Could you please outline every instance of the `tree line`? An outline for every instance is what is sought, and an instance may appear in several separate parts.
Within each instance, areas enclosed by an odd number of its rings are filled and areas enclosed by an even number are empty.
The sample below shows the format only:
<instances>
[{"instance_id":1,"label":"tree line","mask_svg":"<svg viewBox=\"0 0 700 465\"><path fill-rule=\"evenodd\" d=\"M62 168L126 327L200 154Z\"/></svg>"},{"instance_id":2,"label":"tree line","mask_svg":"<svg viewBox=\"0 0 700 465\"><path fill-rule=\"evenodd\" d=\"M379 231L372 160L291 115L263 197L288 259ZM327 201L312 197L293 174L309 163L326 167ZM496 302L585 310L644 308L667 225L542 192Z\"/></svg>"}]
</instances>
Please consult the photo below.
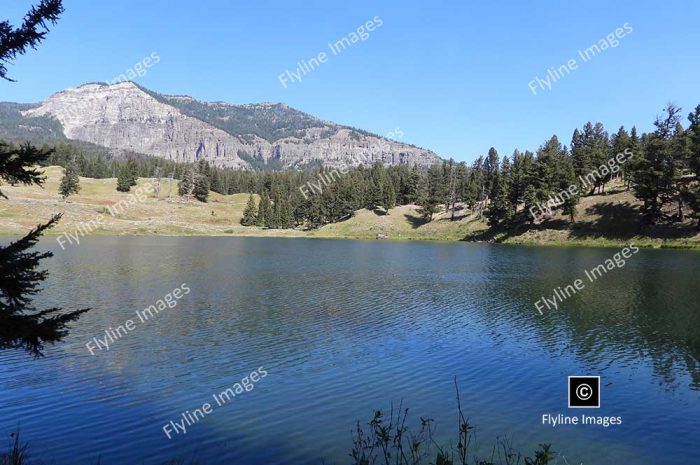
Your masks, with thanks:
<instances>
[{"instance_id":1,"label":"tree line","mask_svg":"<svg viewBox=\"0 0 700 465\"><path fill-rule=\"evenodd\" d=\"M243 224L274 228L305 226L314 228L346 218L359 208L388 210L397 205L416 204L423 221L432 221L436 213L445 212L452 221L458 218L457 212L464 208L485 218L492 227L528 227L560 211L572 223L576 222L580 197L605 193L606 186L613 181L620 182L642 202L641 213L649 224L684 221L688 216L700 218L700 105L687 117L689 124L684 128L681 119L681 109L674 105L668 105L654 123L655 131L640 136L635 126L628 132L623 126L610 136L602 124L589 122L574 131L569 145L562 144L556 135L545 141L536 152L515 150L511 156L501 157L494 147L469 165L451 160L423 169L403 165L385 167L379 162L370 167L356 167L341 176L333 176L332 168L323 168L307 173L246 173L253 178L248 184L261 199L256 203L252 195L244 213ZM311 188L311 195L299 195L304 185L318 185L319 189Z\"/></svg>"},{"instance_id":2,"label":"tree line","mask_svg":"<svg viewBox=\"0 0 700 465\"><path fill-rule=\"evenodd\" d=\"M151 157L108 158L102 154L91 153L67 143L58 144L47 163L70 167L71 176L76 172L84 176L100 178L118 176L117 190L127 192L139 177L178 180L178 195L206 202L210 190L222 194L251 193L242 224L271 228L315 228L347 218L361 208L389 210L398 205L416 204L423 221L429 222L439 213L447 213L452 220L460 218L459 212L465 209L486 219L493 227L515 227L532 225L558 211L567 216L571 224L576 221L580 197L604 192L611 181L618 180L642 202L642 214L648 223L655 224L661 221L682 221L700 216L699 174L700 170L700 105L687 117L688 125L683 127L680 107L668 105L654 123L655 131L639 135L635 126L628 132L623 126L610 136L601 123L587 123L581 128L576 128L568 145L563 144L556 135L545 141L535 152L515 150L511 156L500 156L494 147L470 164L448 160L427 168L406 165L386 166L379 162L343 170L320 166L304 170L272 171L245 171L214 167L203 159L187 165Z\"/></svg>"}]
</instances>

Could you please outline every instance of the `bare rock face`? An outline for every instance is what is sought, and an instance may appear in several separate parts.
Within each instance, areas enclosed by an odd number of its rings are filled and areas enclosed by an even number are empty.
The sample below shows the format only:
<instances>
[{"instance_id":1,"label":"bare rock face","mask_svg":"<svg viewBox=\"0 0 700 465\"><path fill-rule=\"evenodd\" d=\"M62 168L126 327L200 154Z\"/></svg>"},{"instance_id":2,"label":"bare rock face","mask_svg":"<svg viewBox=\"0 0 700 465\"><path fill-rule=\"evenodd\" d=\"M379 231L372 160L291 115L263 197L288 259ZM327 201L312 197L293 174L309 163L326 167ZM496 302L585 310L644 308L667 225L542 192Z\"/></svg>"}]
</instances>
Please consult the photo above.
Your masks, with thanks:
<instances>
[{"instance_id":1,"label":"bare rock face","mask_svg":"<svg viewBox=\"0 0 700 465\"><path fill-rule=\"evenodd\" d=\"M430 165L441 160L433 152L318 119L280 104L231 105L219 102L213 103L200 102L187 96L165 96L146 90L131 82L112 84L88 84L56 93L37 107L21 112L24 117L50 116L59 121L66 137L110 148L130 151L181 162L190 162L204 158L214 165L242 169L252 168L254 164L273 164L281 168L298 168L316 162L332 167L368 165L379 159L389 165L407 164Z\"/></svg>"}]
</instances>

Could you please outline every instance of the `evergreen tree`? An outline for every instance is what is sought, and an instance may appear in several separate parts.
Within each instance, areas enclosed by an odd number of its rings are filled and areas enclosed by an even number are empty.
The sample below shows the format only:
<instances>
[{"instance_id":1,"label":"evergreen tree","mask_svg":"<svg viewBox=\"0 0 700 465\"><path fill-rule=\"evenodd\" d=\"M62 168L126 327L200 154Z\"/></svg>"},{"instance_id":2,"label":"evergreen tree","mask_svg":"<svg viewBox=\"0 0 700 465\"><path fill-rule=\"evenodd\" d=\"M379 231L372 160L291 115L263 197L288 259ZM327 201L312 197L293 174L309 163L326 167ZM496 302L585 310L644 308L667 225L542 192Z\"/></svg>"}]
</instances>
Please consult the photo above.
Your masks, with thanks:
<instances>
[{"instance_id":1,"label":"evergreen tree","mask_svg":"<svg viewBox=\"0 0 700 465\"><path fill-rule=\"evenodd\" d=\"M577 211L577 206L580 200L580 182L576 177L574 167L571 158L567 158L563 160L561 168L561 178L559 194L563 197L562 212L565 215L569 216L570 223L574 224ZM575 191L570 187L575 186Z\"/></svg>"},{"instance_id":2,"label":"evergreen tree","mask_svg":"<svg viewBox=\"0 0 700 465\"><path fill-rule=\"evenodd\" d=\"M670 186L662 192L664 203L676 204L676 211L675 220L682 223L685 219L685 204L689 198L690 191L689 178L684 175L688 171L691 154L690 141L688 134L678 121L670 143L670 158L667 160L663 184Z\"/></svg>"},{"instance_id":3,"label":"evergreen tree","mask_svg":"<svg viewBox=\"0 0 700 465\"><path fill-rule=\"evenodd\" d=\"M278 228L283 229L288 229L293 227L293 222L291 214L289 202L287 198L280 198L279 203Z\"/></svg>"},{"instance_id":4,"label":"evergreen tree","mask_svg":"<svg viewBox=\"0 0 700 465\"><path fill-rule=\"evenodd\" d=\"M533 170L534 176L530 179L535 190L537 200L544 203L548 200L550 195L557 193L562 186L562 166L568 157L565 150L559 141L555 134L541 146L538 150Z\"/></svg>"},{"instance_id":5,"label":"evergreen tree","mask_svg":"<svg viewBox=\"0 0 700 465\"><path fill-rule=\"evenodd\" d=\"M129 192L132 185L133 179L132 173L129 169L128 165L120 165L117 178L117 185L116 190L120 192Z\"/></svg>"},{"instance_id":6,"label":"evergreen tree","mask_svg":"<svg viewBox=\"0 0 700 465\"><path fill-rule=\"evenodd\" d=\"M698 220L697 224L697 228L700 232L700 104L687 116L690 123L688 130L689 146L689 159L688 163L689 173L688 188L686 201L693 211L694 215Z\"/></svg>"},{"instance_id":7,"label":"evergreen tree","mask_svg":"<svg viewBox=\"0 0 700 465\"><path fill-rule=\"evenodd\" d=\"M260 227L264 227L268 226L269 218L271 214L271 206L269 197L265 191L261 196L258 208L258 213L256 219L256 225Z\"/></svg>"},{"instance_id":8,"label":"evergreen tree","mask_svg":"<svg viewBox=\"0 0 700 465\"><path fill-rule=\"evenodd\" d=\"M402 204L408 204L416 202L418 197L418 185L420 177L418 166L414 164L410 171L406 174L405 181L402 186L401 194L400 199Z\"/></svg>"},{"instance_id":9,"label":"evergreen tree","mask_svg":"<svg viewBox=\"0 0 700 465\"><path fill-rule=\"evenodd\" d=\"M199 173L197 164L193 164L188 166L181 180L178 184L178 195L185 197L189 201L194 195L195 190L200 176Z\"/></svg>"},{"instance_id":10,"label":"evergreen tree","mask_svg":"<svg viewBox=\"0 0 700 465\"><path fill-rule=\"evenodd\" d=\"M38 226L21 239L0 248L0 348L22 348L37 356L41 356L44 344L58 342L66 335L68 323L77 320L87 309L63 313L61 309L56 307L38 311L32 305L32 298L40 291L40 285L48 276L48 272L37 270L42 260L52 256L51 252L40 253L32 250L45 230L55 225L60 220L60 215L55 215L45 224ZM0 22L0 77L10 81L5 64L39 44L48 32L47 24L54 24L63 11L61 0L43 0L28 12L19 28L15 28L7 21ZM37 149L28 143L17 147L0 140L0 181L19 183L26 185L42 185L45 179L36 166L47 163L54 151L48 149ZM0 190L0 197L7 198Z\"/></svg>"},{"instance_id":11,"label":"evergreen tree","mask_svg":"<svg viewBox=\"0 0 700 465\"><path fill-rule=\"evenodd\" d=\"M201 202L205 203L207 202L210 189L210 181L208 176L202 173L209 172L208 164L200 162L191 164L184 173L183 178L178 185L178 194L185 197L188 201L194 197Z\"/></svg>"},{"instance_id":12,"label":"evergreen tree","mask_svg":"<svg viewBox=\"0 0 700 465\"><path fill-rule=\"evenodd\" d=\"M479 212L479 218L483 217L483 211L488 197L486 177L484 165L484 160L483 156L479 156L472 165L472 188L474 192L474 204Z\"/></svg>"},{"instance_id":13,"label":"evergreen tree","mask_svg":"<svg viewBox=\"0 0 700 465\"><path fill-rule=\"evenodd\" d=\"M529 151L522 153L516 149L513 154L512 158L511 177L509 197L510 202L514 217L517 212L518 205L524 202L525 191L527 186L531 184L533 175L534 154Z\"/></svg>"},{"instance_id":14,"label":"evergreen tree","mask_svg":"<svg viewBox=\"0 0 700 465\"><path fill-rule=\"evenodd\" d=\"M512 216L513 212L510 200L510 184L511 166L508 158L504 157L500 171L496 173L490 206L485 215L486 215L490 226L500 225L509 221Z\"/></svg>"},{"instance_id":15,"label":"evergreen tree","mask_svg":"<svg viewBox=\"0 0 700 465\"><path fill-rule=\"evenodd\" d=\"M491 147L485 160L484 165L484 181L485 185L484 187L485 195L492 196L496 184L500 162L500 158L495 148Z\"/></svg>"},{"instance_id":16,"label":"evergreen tree","mask_svg":"<svg viewBox=\"0 0 700 465\"><path fill-rule=\"evenodd\" d=\"M13 82L7 75L7 68L5 64L13 61L17 56L25 54L28 49L36 49L40 42L42 42L49 31L48 24L55 24L63 11L62 0L41 0L37 6L33 6L25 16L20 27L15 28L9 21L0 21L0 78Z\"/></svg>"},{"instance_id":17,"label":"evergreen tree","mask_svg":"<svg viewBox=\"0 0 700 465\"><path fill-rule=\"evenodd\" d=\"M128 176L129 187L137 185L137 181L139 177L139 165L137 161L133 158L128 158L126 165L126 176Z\"/></svg>"},{"instance_id":18,"label":"evergreen tree","mask_svg":"<svg viewBox=\"0 0 700 465\"><path fill-rule=\"evenodd\" d=\"M465 189L464 195L462 199L472 211L475 211L479 200L479 194L481 190L482 178L482 172L474 167L469 172Z\"/></svg>"},{"instance_id":19,"label":"evergreen tree","mask_svg":"<svg viewBox=\"0 0 700 465\"><path fill-rule=\"evenodd\" d=\"M673 105L668 105L665 110L666 116L658 117L654 124L656 128L655 132L646 138L643 150L643 155L635 166L634 191L636 197L643 201L642 209L646 217L651 224L656 224L661 217L664 199L668 198L669 190L673 188L672 183L673 174L669 171L675 170L671 142L679 120L680 109Z\"/></svg>"},{"instance_id":20,"label":"evergreen tree","mask_svg":"<svg viewBox=\"0 0 700 465\"><path fill-rule=\"evenodd\" d=\"M255 200L253 194L250 194L247 204L243 212L243 216L241 222L242 226L252 226L256 224L258 211Z\"/></svg>"},{"instance_id":21,"label":"evergreen tree","mask_svg":"<svg viewBox=\"0 0 700 465\"><path fill-rule=\"evenodd\" d=\"M461 162L457 165L455 174L456 194L456 202L467 202L468 193L469 185L469 170L464 162Z\"/></svg>"},{"instance_id":22,"label":"evergreen tree","mask_svg":"<svg viewBox=\"0 0 700 465\"><path fill-rule=\"evenodd\" d=\"M628 152L632 149L631 144L630 137L624 127L625 126L621 126L616 134L611 139L611 154L610 158L615 158L618 154L622 154L627 158L626 149ZM619 165L616 160L616 164L619 168L618 176L626 181L629 176L628 170L626 168L627 162L620 164Z\"/></svg>"},{"instance_id":23,"label":"evergreen tree","mask_svg":"<svg viewBox=\"0 0 700 465\"><path fill-rule=\"evenodd\" d=\"M65 199L72 194L76 194L80 191L79 178L76 165L71 163L65 170L64 175L60 183L59 190L60 195Z\"/></svg>"},{"instance_id":24,"label":"evergreen tree","mask_svg":"<svg viewBox=\"0 0 700 465\"><path fill-rule=\"evenodd\" d=\"M607 164L610 152L610 148L608 135L601 123L596 123L591 129L584 132L585 142L587 147L590 152L590 159L592 163L592 169L598 169L602 166ZM605 189L605 184L611 180L612 173L608 171L607 173L600 173L602 177L597 177L593 187L599 189L599 193L604 193ZM587 124L590 128L590 123Z\"/></svg>"},{"instance_id":25,"label":"evergreen tree","mask_svg":"<svg viewBox=\"0 0 700 465\"><path fill-rule=\"evenodd\" d=\"M388 180L382 161L377 161L372 167L370 171L370 190L367 205L367 209L373 209L379 206L384 206L385 194L384 190Z\"/></svg>"},{"instance_id":26,"label":"evergreen tree","mask_svg":"<svg viewBox=\"0 0 700 465\"><path fill-rule=\"evenodd\" d=\"M393 183L389 182L388 181L387 186L384 190L384 198L382 204L388 215L390 209L393 209L396 205L396 195Z\"/></svg>"},{"instance_id":27,"label":"evergreen tree","mask_svg":"<svg viewBox=\"0 0 700 465\"><path fill-rule=\"evenodd\" d=\"M419 188L419 198L417 203L419 207L418 211L421 216L428 221L432 221L434 214L440 211L440 206L443 202L441 181L442 177L442 170L437 164L428 169L427 175L424 179Z\"/></svg>"},{"instance_id":28,"label":"evergreen tree","mask_svg":"<svg viewBox=\"0 0 700 465\"><path fill-rule=\"evenodd\" d=\"M78 319L80 315L89 309L84 309L61 314L61 309L56 307L38 311L32 305L32 296L39 292L40 285L48 276L48 271L37 271L41 261L54 255L50 252L43 253L30 251L34 247L45 230L54 226L62 216L58 213L47 223L36 227L27 236L0 249L0 348L23 348L37 357L42 355L42 350L45 343L53 343L61 340L67 333L67 324Z\"/></svg>"},{"instance_id":29,"label":"evergreen tree","mask_svg":"<svg viewBox=\"0 0 700 465\"><path fill-rule=\"evenodd\" d=\"M578 178L584 179L593 169L593 163L591 158L590 151L586 143L586 140L583 133L576 128L573 134L571 144L571 151L572 163L575 175ZM590 121L586 126L590 126Z\"/></svg>"},{"instance_id":30,"label":"evergreen tree","mask_svg":"<svg viewBox=\"0 0 700 465\"><path fill-rule=\"evenodd\" d=\"M596 189L604 192L604 186L610 179L611 173L605 174L601 176L592 176L598 169L602 165L607 164L610 152L608 135L601 123L593 124L589 121L584 127L582 132L575 130L572 138L571 149L571 154L575 177L581 179L590 179L591 188L590 194L594 193Z\"/></svg>"},{"instance_id":31,"label":"evergreen tree","mask_svg":"<svg viewBox=\"0 0 700 465\"><path fill-rule=\"evenodd\" d=\"M196 199L203 203L207 203L210 190L210 184L209 177L203 175L199 175L195 183L194 195Z\"/></svg>"},{"instance_id":32,"label":"evergreen tree","mask_svg":"<svg viewBox=\"0 0 700 465\"><path fill-rule=\"evenodd\" d=\"M211 175L211 183L210 190L226 196L227 192L228 193L223 184L219 170L213 169Z\"/></svg>"},{"instance_id":33,"label":"evergreen tree","mask_svg":"<svg viewBox=\"0 0 700 465\"><path fill-rule=\"evenodd\" d=\"M538 201L535 187L530 183L526 188L524 194L524 211L525 211L530 225L534 224L535 218L530 213L531 208L535 207Z\"/></svg>"},{"instance_id":34,"label":"evergreen tree","mask_svg":"<svg viewBox=\"0 0 700 465\"><path fill-rule=\"evenodd\" d=\"M639 136L638 137L636 126L633 126L630 132L629 144L632 154L631 159L626 162L626 184L628 189L630 188L635 178L635 173L640 164L640 162L643 158L643 145Z\"/></svg>"},{"instance_id":35,"label":"evergreen tree","mask_svg":"<svg viewBox=\"0 0 700 465\"><path fill-rule=\"evenodd\" d=\"M281 220L281 202L278 194L273 199L271 211L267 220L267 227L271 229L276 229L280 228Z\"/></svg>"},{"instance_id":36,"label":"evergreen tree","mask_svg":"<svg viewBox=\"0 0 700 465\"><path fill-rule=\"evenodd\" d=\"M197 171L198 175L195 185L194 194L195 198L201 202L205 203L207 202L210 189L211 179L211 168L207 161L202 158L199 162Z\"/></svg>"}]
</instances>

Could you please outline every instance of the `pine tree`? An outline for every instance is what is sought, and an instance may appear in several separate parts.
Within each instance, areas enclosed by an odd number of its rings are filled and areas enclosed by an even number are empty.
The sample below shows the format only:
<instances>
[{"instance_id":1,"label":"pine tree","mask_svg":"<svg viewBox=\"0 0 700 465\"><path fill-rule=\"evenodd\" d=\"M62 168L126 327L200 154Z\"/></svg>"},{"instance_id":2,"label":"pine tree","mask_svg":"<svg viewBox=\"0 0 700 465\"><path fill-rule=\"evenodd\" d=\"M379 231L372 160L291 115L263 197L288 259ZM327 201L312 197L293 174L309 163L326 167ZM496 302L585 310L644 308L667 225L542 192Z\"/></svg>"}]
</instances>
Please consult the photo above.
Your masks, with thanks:
<instances>
[{"instance_id":1,"label":"pine tree","mask_svg":"<svg viewBox=\"0 0 700 465\"><path fill-rule=\"evenodd\" d=\"M593 169L593 164L587 143L583 133L576 128L573 134L571 144L571 151L572 163L575 175L578 178L584 179ZM590 121L583 130L585 131L590 127L592 128Z\"/></svg>"},{"instance_id":2,"label":"pine tree","mask_svg":"<svg viewBox=\"0 0 700 465\"><path fill-rule=\"evenodd\" d=\"M610 147L608 135L601 123L596 123L590 131L585 131L584 136L586 138L585 143L590 153L590 159L592 163L592 169L598 169L602 166L607 164L610 152ZM601 172L601 177L597 178L593 188L599 188L599 193L604 193L605 189L605 184L611 180L612 173L608 172L607 174Z\"/></svg>"},{"instance_id":3,"label":"pine tree","mask_svg":"<svg viewBox=\"0 0 700 465\"><path fill-rule=\"evenodd\" d=\"M198 173L197 179L195 185L194 194L195 198L201 202L206 203L208 199L210 188L211 169L207 161L202 158L199 162L197 171Z\"/></svg>"},{"instance_id":4,"label":"pine tree","mask_svg":"<svg viewBox=\"0 0 700 465\"><path fill-rule=\"evenodd\" d=\"M126 166L126 174L129 180L129 186L136 186L139 175L139 165L137 161L133 158L128 158Z\"/></svg>"},{"instance_id":5,"label":"pine tree","mask_svg":"<svg viewBox=\"0 0 700 465\"><path fill-rule=\"evenodd\" d=\"M475 205L478 210L480 220L482 218L485 205L488 197L488 193L486 189L486 179L483 156L479 156L472 165L472 171L471 188L473 192L474 201L472 209Z\"/></svg>"},{"instance_id":6,"label":"pine tree","mask_svg":"<svg viewBox=\"0 0 700 465\"><path fill-rule=\"evenodd\" d=\"M207 203L210 190L210 184L209 177L202 175L200 175L195 183L194 195L196 199L203 203Z\"/></svg>"},{"instance_id":7,"label":"pine tree","mask_svg":"<svg viewBox=\"0 0 700 465\"><path fill-rule=\"evenodd\" d=\"M668 105L665 109L666 116L658 117L654 124L656 128L655 132L647 136L643 150L643 155L638 161L635 167L634 190L635 196L644 202L642 209L648 221L652 224L656 224L662 216L662 209L666 198L668 198L669 190L673 188L671 180L673 176L670 170L674 169L672 146L672 139L678 123L680 109L673 105Z\"/></svg>"},{"instance_id":8,"label":"pine tree","mask_svg":"<svg viewBox=\"0 0 700 465\"><path fill-rule=\"evenodd\" d=\"M531 208L535 207L537 203L537 194L535 188L531 183L526 188L524 194L524 210L526 213L530 225L535 224L535 217L532 215L530 213Z\"/></svg>"},{"instance_id":9,"label":"pine tree","mask_svg":"<svg viewBox=\"0 0 700 465\"><path fill-rule=\"evenodd\" d=\"M269 197L265 191L261 196L258 208L258 213L256 219L256 225L259 227L264 227L268 226L268 222L271 214L271 206Z\"/></svg>"},{"instance_id":10,"label":"pine tree","mask_svg":"<svg viewBox=\"0 0 700 465\"><path fill-rule=\"evenodd\" d=\"M493 190L496 184L500 162L500 158L495 148L491 147L488 152L487 158L485 160L484 167L485 177L484 182L485 184L484 189L486 196L492 196Z\"/></svg>"},{"instance_id":11,"label":"pine tree","mask_svg":"<svg viewBox=\"0 0 700 465\"><path fill-rule=\"evenodd\" d=\"M408 173L407 173L405 182L402 187L401 198L402 204L408 204L416 202L418 195L418 185L420 177L418 167L415 163Z\"/></svg>"},{"instance_id":12,"label":"pine tree","mask_svg":"<svg viewBox=\"0 0 700 465\"><path fill-rule=\"evenodd\" d=\"M7 75L7 68L5 64L13 61L17 56L25 54L28 49L35 49L44 39L49 30L47 24L55 24L63 11L62 0L41 0L38 6L33 6L25 16L20 27L15 28L7 21L0 22L0 78L13 82Z\"/></svg>"},{"instance_id":13,"label":"pine tree","mask_svg":"<svg viewBox=\"0 0 700 465\"><path fill-rule=\"evenodd\" d=\"M268 228L273 229L277 229L280 227L281 219L281 203L280 199L278 195L276 195L272 204L271 210L266 223Z\"/></svg>"},{"instance_id":14,"label":"pine tree","mask_svg":"<svg viewBox=\"0 0 700 465\"><path fill-rule=\"evenodd\" d=\"M132 185L133 178L131 173L127 165L120 165L118 172L117 181L117 185L116 190L120 192L129 192Z\"/></svg>"},{"instance_id":15,"label":"pine tree","mask_svg":"<svg viewBox=\"0 0 700 465\"><path fill-rule=\"evenodd\" d=\"M530 184L533 173L534 156L532 152L528 151L521 153L516 149L512 156L510 193L509 198L512 210L512 214L516 216L518 205L524 202L524 196L526 188Z\"/></svg>"},{"instance_id":16,"label":"pine tree","mask_svg":"<svg viewBox=\"0 0 700 465\"><path fill-rule=\"evenodd\" d=\"M636 126L633 126L630 132L629 146L632 154L631 159L625 162L626 168L626 184L628 189L631 187L636 175L635 174L637 169L640 165L640 160L643 159L643 145L637 133Z\"/></svg>"},{"instance_id":17,"label":"pine tree","mask_svg":"<svg viewBox=\"0 0 700 465\"><path fill-rule=\"evenodd\" d=\"M562 163L560 188L559 192L564 199L562 206L562 213L569 216L570 223L574 224L577 211L577 206L580 200L580 183L576 177L575 172L571 158L566 158ZM576 190L571 189L571 186L576 186Z\"/></svg>"},{"instance_id":18,"label":"pine tree","mask_svg":"<svg viewBox=\"0 0 700 465\"><path fill-rule=\"evenodd\" d=\"M370 171L370 191L367 206L368 209L374 209L379 206L383 206L386 197L384 191L385 186L388 180L383 163L380 161L375 162Z\"/></svg>"},{"instance_id":19,"label":"pine tree","mask_svg":"<svg viewBox=\"0 0 700 465\"><path fill-rule=\"evenodd\" d=\"M70 164L65 170L65 172L60 183L59 190L60 195L65 199L72 194L76 194L80 191L79 178L77 168L74 164Z\"/></svg>"},{"instance_id":20,"label":"pine tree","mask_svg":"<svg viewBox=\"0 0 700 465\"><path fill-rule=\"evenodd\" d=\"M194 194L199 177L198 167L196 163L188 166L181 180L178 184L178 195L182 196L186 198L189 203Z\"/></svg>"},{"instance_id":21,"label":"pine tree","mask_svg":"<svg viewBox=\"0 0 700 465\"><path fill-rule=\"evenodd\" d=\"M250 194L247 204L243 212L243 216L240 223L244 226L252 226L256 224L257 214L258 210L256 204L253 194Z\"/></svg>"},{"instance_id":22,"label":"pine tree","mask_svg":"<svg viewBox=\"0 0 700 465\"><path fill-rule=\"evenodd\" d=\"M42 260L52 256L51 252L39 253L32 250L45 230L54 226L62 216L55 215L45 224L38 226L21 239L0 248L0 348L22 348L37 356L41 356L44 344L60 341L66 334L68 323L77 320L87 309L63 313L59 307L38 311L32 306L32 297L39 292L41 282L48 278L48 272L36 270ZM44 38L48 30L47 24L54 24L63 11L61 0L42 0L37 7L32 7L19 28L15 28L7 21L0 22L0 77L9 81L5 65L19 55L23 55L28 48L35 48ZM36 167L46 163L55 152L51 149L37 149L28 143L17 147L0 140L0 180L27 185L42 185L45 178ZM1 190L0 197L7 198Z\"/></svg>"},{"instance_id":23,"label":"pine tree","mask_svg":"<svg viewBox=\"0 0 700 465\"><path fill-rule=\"evenodd\" d=\"M443 202L443 196L441 195L442 187L442 171L439 165L434 165L428 169L428 171L419 188L419 198L417 203L419 207L418 212L422 217L428 221L432 221L434 214L440 211L440 206Z\"/></svg>"},{"instance_id":24,"label":"pine tree","mask_svg":"<svg viewBox=\"0 0 700 465\"><path fill-rule=\"evenodd\" d=\"M292 228L292 219L289 202L287 198L282 198L278 200L280 204L279 215L278 228L283 229L287 229Z\"/></svg>"},{"instance_id":25,"label":"pine tree","mask_svg":"<svg viewBox=\"0 0 700 465\"><path fill-rule=\"evenodd\" d=\"M489 208L485 214L487 216L489 226L501 225L509 221L513 213L510 201L510 181L511 168L509 159L504 157L501 168L495 175L494 184L492 191L492 198Z\"/></svg>"},{"instance_id":26,"label":"pine tree","mask_svg":"<svg viewBox=\"0 0 700 465\"><path fill-rule=\"evenodd\" d=\"M689 164L691 157L691 146L687 131L683 127L680 122L677 122L670 144L670 158L667 160L664 178L664 184L669 186L663 193L663 201L670 204L676 203L676 212L675 221L682 222L685 220L685 204L689 198L690 190L688 179L685 175L689 168Z\"/></svg>"},{"instance_id":27,"label":"pine tree","mask_svg":"<svg viewBox=\"0 0 700 465\"><path fill-rule=\"evenodd\" d=\"M389 210L393 209L396 205L396 195L393 183L389 182L384 190L384 199L382 204L388 215L389 214Z\"/></svg>"},{"instance_id":28,"label":"pine tree","mask_svg":"<svg viewBox=\"0 0 700 465\"><path fill-rule=\"evenodd\" d=\"M38 226L21 239L0 248L0 348L22 348L37 356L41 356L44 344L58 342L66 335L68 323L77 320L87 309L64 313L56 307L38 311L32 306L32 299L39 291L40 285L48 276L48 271L37 271L42 260L52 256L51 252L40 253L32 250L45 230L55 225L60 220L60 215L55 215L45 224ZM19 28L15 28L7 21L0 22L0 77L8 81L6 64L30 48L35 48L44 38L48 30L47 24L54 24L63 11L61 0L42 0L37 7L32 7ZM51 149L39 150L27 143L17 147L0 141L0 180L29 185L42 185L45 179L36 167L47 162L54 153ZM1 190L0 197L7 198Z\"/></svg>"},{"instance_id":29,"label":"pine tree","mask_svg":"<svg viewBox=\"0 0 700 465\"><path fill-rule=\"evenodd\" d=\"M200 162L189 165L184 174L182 179L178 185L178 194L185 197L188 202L194 197L201 202L205 203L207 202L210 189L210 184L209 177L203 174L203 173L208 171L208 164Z\"/></svg>"},{"instance_id":30,"label":"pine tree","mask_svg":"<svg viewBox=\"0 0 700 465\"><path fill-rule=\"evenodd\" d=\"M689 158L688 165L690 176L689 187L687 193L686 201L693 211L694 215L698 220L696 229L700 231L700 105L697 105L693 112L688 115L688 120L691 122L688 128L689 146Z\"/></svg>"},{"instance_id":31,"label":"pine tree","mask_svg":"<svg viewBox=\"0 0 700 465\"><path fill-rule=\"evenodd\" d=\"M625 126L621 126L616 134L611 139L611 158L615 158L619 154L623 154L624 157L628 157L624 150L631 151L631 146L630 137L624 127ZM626 181L629 176L628 170L626 168L626 163L619 164L616 159L616 166L619 166L619 171L618 176Z\"/></svg>"},{"instance_id":32,"label":"pine tree","mask_svg":"<svg viewBox=\"0 0 700 465\"><path fill-rule=\"evenodd\" d=\"M538 149L537 154L533 168L533 175L531 178L531 182L534 187L537 201L546 202L551 194L557 193L562 187L562 165L568 157L566 151L559 141L555 134Z\"/></svg>"},{"instance_id":33,"label":"pine tree","mask_svg":"<svg viewBox=\"0 0 700 465\"><path fill-rule=\"evenodd\" d=\"M593 194L597 188L602 192L606 183L610 180L611 173L591 177L598 169L602 165L607 164L610 152L610 147L607 133L601 123L593 124L589 121L584 127L582 132L575 130L572 138L571 147L571 154L575 177L581 179L585 179L590 178L590 194Z\"/></svg>"},{"instance_id":34,"label":"pine tree","mask_svg":"<svg viewBox=\"0 0 700 465\"><path fill-rule=\"evenodd\" d=\"M37 271L41 261L54 255L50 252L33 252L29 250L34 247L45 230L54 226L62 216L58 213L47 223L36 227L27 236L0 249L0 348L23 348L37 357L42 355L42 350L45 343L53 343L61 340L67 333L67 324L78 319L81 314L90 309L84 309L61 314L61 309L56 307L38 311L32 306L32 296L39 292L40 285L48 276L48 271Z\"/></svg>"},{"instance_id":35,"label":"pine tree","mask_svg":"<svg viewBox=\"0 0 700 465\"><path fill-rule=\"evenodd\" d=\"M225 195L227 193L224 189L223 183L221 179L221 176L218 169L213 169L211 173L211 184L210 189L215 192Z\"/></svg>"}]
</instances>

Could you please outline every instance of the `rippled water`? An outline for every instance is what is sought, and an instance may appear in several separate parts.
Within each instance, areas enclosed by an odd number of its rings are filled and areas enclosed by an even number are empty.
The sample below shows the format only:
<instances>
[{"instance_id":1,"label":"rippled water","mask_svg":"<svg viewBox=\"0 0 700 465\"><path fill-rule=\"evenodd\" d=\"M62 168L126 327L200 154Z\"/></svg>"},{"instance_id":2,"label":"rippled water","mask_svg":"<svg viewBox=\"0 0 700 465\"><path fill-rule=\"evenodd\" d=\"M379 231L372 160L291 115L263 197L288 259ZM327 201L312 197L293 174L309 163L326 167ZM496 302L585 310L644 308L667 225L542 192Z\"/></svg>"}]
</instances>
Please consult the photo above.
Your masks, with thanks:
<instances>
[{"instance_id":1,"label":"rippled water","mask_svg":"<svg viewBox=\"0 0 700 465\"><path fill-rule=\"evenodd\" d=\"M42 306L92 307L63 344L48 348L44 359L34 360L20 351L0 351L0 434L5 437L19 426L35 457L47 464L120 464L159 464L173 458L197 456L204 464L347 464L354 422L370 420L375 408L388 409L392 401L411 406L411 415L435 418L442 439L454 430L456 420L454 378L458 380L466 413L477 428L477 444L487 450L498 436L512 438L513 445L529 453L542 442L552 442L562 464L698 464L700 455L700 254L688 251L642 250L617 269L542 317L534 310L534 301L569 283L616 252L612 249L526 248L487 245L240 238L95 238L62 252L50 238L40 245L57 253L48 263L51 277L37 302ZM623 416L623 425L612 427L542 426L542 413L581 414L567 409L567 375L602 375L602 407L593 414ZM192 289L175 307L140 325L105 351L89 354L84 343L130 318L184 282ZM168 440L161 426L198 407L261 365L270 373L253 388Z\"/></svg>"}]
</instances>

